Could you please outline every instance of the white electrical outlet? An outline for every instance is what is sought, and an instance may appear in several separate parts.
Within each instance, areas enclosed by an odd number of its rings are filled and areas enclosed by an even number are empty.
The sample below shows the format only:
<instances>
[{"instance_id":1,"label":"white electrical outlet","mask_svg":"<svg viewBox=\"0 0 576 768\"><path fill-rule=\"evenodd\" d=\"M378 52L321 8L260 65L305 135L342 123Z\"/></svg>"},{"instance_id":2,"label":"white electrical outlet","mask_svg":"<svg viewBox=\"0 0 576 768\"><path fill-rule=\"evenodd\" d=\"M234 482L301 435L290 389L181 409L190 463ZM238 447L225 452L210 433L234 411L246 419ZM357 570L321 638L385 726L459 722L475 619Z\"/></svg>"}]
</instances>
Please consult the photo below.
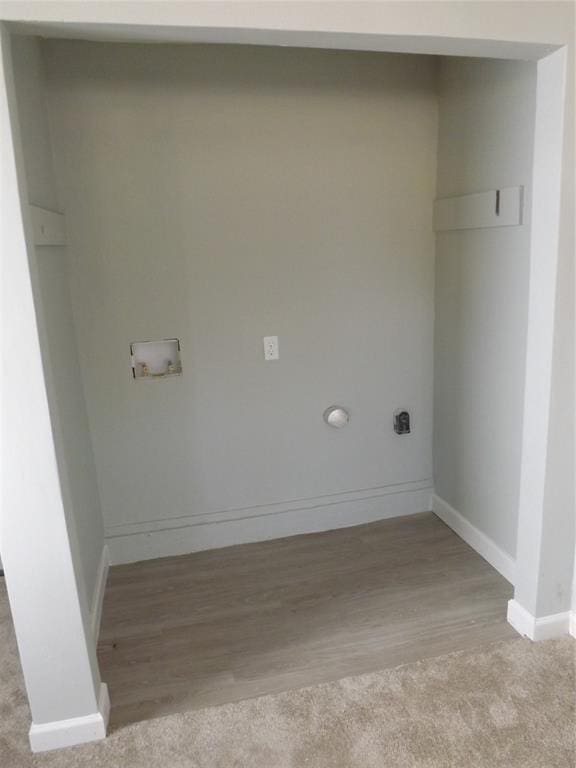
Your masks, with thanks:
<instances>
[{"instance_id":1,"label":"white electrical outlet","mask_svg":"<svg viewBox=\"0 0 576 768\"><path fill-rule=\"evenodd\" d=\"M278 336L269 336L263 338L264 352L264 359L268 361L279 360L279 353Z\"/></svg>"}]
</instances>

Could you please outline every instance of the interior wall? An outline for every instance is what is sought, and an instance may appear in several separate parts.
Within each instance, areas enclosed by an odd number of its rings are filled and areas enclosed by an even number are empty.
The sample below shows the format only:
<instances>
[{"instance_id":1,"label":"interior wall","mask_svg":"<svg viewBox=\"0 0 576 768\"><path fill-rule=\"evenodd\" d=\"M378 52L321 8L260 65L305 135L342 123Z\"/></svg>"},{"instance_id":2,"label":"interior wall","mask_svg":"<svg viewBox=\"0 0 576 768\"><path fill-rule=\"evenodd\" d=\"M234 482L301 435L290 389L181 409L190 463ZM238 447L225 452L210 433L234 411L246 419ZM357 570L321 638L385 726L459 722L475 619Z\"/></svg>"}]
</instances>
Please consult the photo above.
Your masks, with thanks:
<instances>
[{"instance_id":1,"label":"interior wall","mask_svg":"<svg viewBox=\"0 0 576 768\"><path fill-rule=\"evenodd\" d=\"M519 185L524 187L523 226L516 227L439 232L436 241L436 317L435 336L434 473L436 494L507 554L515 558L521 457L530 247L530 210L536 74L536 65L532 62L444 58L439 70L438 198Z\"/></svg>"},{"instance_id":2,"label":"interior wall","mask_svg":"<svg viewBox=\"0 0 576 768\"><path fill-rule=\"evenodd\" d=\"M529 51L531 44L568 44L573 65L573 6L569 3L525 3L493 2L487 14L485 2L467 2L465 14L459 4L431 3L390 3L389 12L383 13L379 3L368 9L364 4L342 3L335 12L326 13L321 4L284 4L278 9L271 3L247 4L241 15L235 2L125 4L120 8L86 2L38 4L32 1L2 5L2 18L35 21L46 19L65 27L65 22L94 21L131 30L132 34L153 36L157 24L181 33L182 37L190 34L205 35L205 28L212 26L221 38L255 40L254 28L273 29L280 42L285 42L290 30L298 30L291 39L333 40L333 30L343 30L342 37L355 44L357 39L379 39L378 35L412 35L411 44L419 50L433 39L435 45L472 45L484 55L490 55L491 47L514 54L514 47L506 41L518 41ZM41 473L40 482L21 486L19 482L5 482L6 499L16 502L23 514L9 526L7 514L2 517L8 580L17 629L26 628L31 639L30 651L36 653L38 636L43 638L43 649L68 655L61 642L61 632L47 643L42 605L49 605L49 617L54 625L55 603L41 598L54 592L52 586L68 584L63 575L64 534L57 529L46 547L41 536L50 529L43 524L59 499L45 482L51 445L43 419L44 385L37 369L36 331L23 256L22 221L14 199L15 179L12 167L14 158L8 130L2 130L5 189L10 205L2 206L4 244L11 247L5 252L4 289L6 327L18 327L18 343L26 342L29 361L24 375L8 364L6 381L13 384L6 393L10 412L3 420L3 428L11 440L7 459L12 469L24 467L25 458L34 455ZM573 260L573 180L572 145L574 122L572 65L570 69L565 125L566 135L563 163L565 171L562 201L560 260L571 265ZM542 511L540 522L543 527L562 527L573 518L573 488L568 490L558 507L556 497ZM32 544L42 566L43 580L22 578L26 569L18 568L19 544L22 531L26 532L27 552ZM573 418L573 389L567 398L560 355L555 362L553 398L558 398L556 413ZM556 339L558 349L574 344L574 327L562 324ZM574 284L564 281L558 286L563 300L573 305ZM3 77L1 106L3 128L7 128ZM60 683L73 678L78 689L78 676L55 674L54 679ZM39 681L46 682L46 664L35 673ZM27 412L21 409L22 393L26 393ZM20 576L22 588L17 594L14 585ZM32 429L17 430L18 420ZM19 637L21 659L27 659ZM84 714L78 709L68 717ZM567 484L573 486L573 470ZM39 610L29 611L31 602ZM61 686L55 688L61 700ZM42 514L31 512L41 507ZM18 472L18 480L27 474ZM34 441L28 436L35 430Z\"/></svg>"},{"instance_id":3,"label":"interior wall","mask_svg":"<svg viewBox=\"0 0 576 768\"><path fill-rule=\"evenodd\" d=\"M6 406L2 412L2 504L0 508L0 539L11 611L32 719L30 738L33 749L69 744L105 732L105 717L99 713L99 701L106 702L106 690L100 680L79 549L75 533L75 521L57 456L60 438L54 417L52 374L46 360L45 326L37 304L39 297L34 240L28 202L30 198L24 158L23 133L29 137L35 131L20 125L21 116L41 120L41 109L19 109L15 83L16 76L21 88L29 88L28 98L35 101L39 88L37 48L32 44L14 40L0 24L0 101L1 189L0 224L2 281L2 391ZM15 75L16 64L27 71Z\"/></svg>"},{"instance_id":4,"label":"interior wall","mask_svg":"<svg viewBox=\"0 0 576 768\"><path fill-rule=\"evenodd\" d=\"M69 294L65 247L36 247L31 254L31 270L37 315L60 480L80 590L86 604L90 609L96 587L104 539L103 527L91 441L90 437ZM15 86L28 195L28 203L51 210L60 210L54 171L52 151L45 100L43 67L38 42L35 38L14 36L12 40ZM24 364L15 360L14 365Z\"/></svg>"},{"instance_id":5,"label":"interior wall","mask_svg":"<svg viewBox=\"0 0 576 768\"><path fill-rule=\"evenodd\" d=\"M571 596L576 609L576 587L570 588L570 578L576 568L575 548L576 544L576 513L570 514L575 508L575 492L574 481L576 477L575 452L575 347L572 333L575 326L575 234L574 217L575 205L574 182L576 175L574 108L574 98L576 93L574 47L563 52L566 56L565 90L566 94L564 135L560 136L563 141L563 159L557 162L563 175L561 217L572 221L573 226L567 231L559 231L560 254L555 288L556 294L551 380L551 399L549 417L545 484L543 501L547 524L542 526L539 570L547 577L540 579L534 615L547 616L565 612L570 607ZM570 30L576 32L576 5L570 4L568 11L571 17ZM550 176L550 168L548 164L545 171Z\"/></svg>"},{"instance_id":6,"label":"interior wall","mask_svg":"<svg viewBox=\"0 0 576 768\"><path fill-rule=\"evenodd\" d=\"M347 524L426 509L432 474L433 203L436 171L437 117L434 62L427 57L246 47L113 45L51 40L43 43L58 175L68 223L71 291L106 531L115 560L125 560ZM156 382L132 380L129 342L172 337L181 339L184 376ZM321 413L333 402L349 407L352 419L340 432L325 426ZM413 434L399 438L392 430L393 411L408 407L413 419ZM262 336L279 335L280 361L263 362Z\"/></svg>"}]
</instances>

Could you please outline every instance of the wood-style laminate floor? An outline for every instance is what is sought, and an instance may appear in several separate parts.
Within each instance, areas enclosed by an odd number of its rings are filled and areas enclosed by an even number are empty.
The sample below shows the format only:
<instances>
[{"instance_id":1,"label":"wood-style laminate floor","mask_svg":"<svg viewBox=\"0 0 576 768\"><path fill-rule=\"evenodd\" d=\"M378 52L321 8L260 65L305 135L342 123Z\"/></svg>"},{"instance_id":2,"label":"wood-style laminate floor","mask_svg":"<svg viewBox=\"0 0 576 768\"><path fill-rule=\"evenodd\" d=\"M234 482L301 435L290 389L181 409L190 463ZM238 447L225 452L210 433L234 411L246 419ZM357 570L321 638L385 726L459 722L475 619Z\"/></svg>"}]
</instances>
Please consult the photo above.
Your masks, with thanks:
<instances>
[{"instance_id":1,"label":"wood-style laminate floor","mask_svg":"<svg viewBox=\"0 0 576 768\"><path fill-rule=\"evenodd\" d=\"M110 687L113 729L130 722L290 689L368 672L516 636L506 621L506 605L513 592L509 584L431 512L355 527L112 567L105 597L99 652L102 678Z\"/></svg>"}]
</instances>

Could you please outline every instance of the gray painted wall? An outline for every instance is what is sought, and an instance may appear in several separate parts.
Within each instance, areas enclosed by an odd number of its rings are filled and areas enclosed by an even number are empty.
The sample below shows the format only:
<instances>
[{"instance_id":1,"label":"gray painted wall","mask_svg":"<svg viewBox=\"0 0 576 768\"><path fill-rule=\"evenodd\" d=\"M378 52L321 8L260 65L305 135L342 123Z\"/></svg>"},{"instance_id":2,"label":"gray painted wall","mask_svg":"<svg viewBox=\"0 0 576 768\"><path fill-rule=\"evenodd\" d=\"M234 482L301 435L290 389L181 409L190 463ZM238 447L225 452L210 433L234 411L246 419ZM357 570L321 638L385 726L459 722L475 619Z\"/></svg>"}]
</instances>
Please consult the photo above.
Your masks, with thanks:
<instances>
[{"instance_id":1,"label":"gray painted wall","mask_svg":"<svg viewBox=\"0 0 576 768\"><path fill-rule=\"evenodd\" d=\"M515 557L521 450L527 319L529 248L530 187L535 99L535 63L463 59L443 59L439 72L438 198L516 185L525 186L524 224L520 227L438 233L436 244L436 312L435 343L434 472L436 493L509 554Z\"/></svg>"},{"instance_id":2,"label":"gray painted wall","mask_svg":"<svg viewBox=\"0 0 576 768\"><path fill-rule=\"evenodd\" d=\"M89 431L69 293L65 248L43 247L35 249L31 269L54 436L62 491L80 591L89 609L92 602L104 540L102 520L91 441ZM34 38L14 36L12 44L16 90L29 203L52 210L60 210L53 165L52 151L44 95L44 74L38 43ZM26 365L26 349L21 360L12 362L16 365Z\"/></svg>"},{"instance_id":3,"label":"gray painted wall","mask_svg":"<svg viewBox=\"0 0 576 768\"><path fill-rule=\"evenodd\" d=\"M58 174L68 222L71 292L104 518L108 534L187 524L194 515L215 515L331 495L330 503L345 493L420 481L429 485L432 472L432 356L434 240L431 223L436 171L437 121L434 61L426 57L243 47L114 45L47 40L43 45ZM178 336L182 344L184 377L160 382L132 381L129 356L130 341ZM334 401L350 408L352 423L340 432L323 424L322 411ZM402 405L413 414L413 435L400 439L392 432L392 413ZM262 336L279 335L280 361L263 362ZM167 553L148 536L146 557Z\"/></svg>"}]
</instances>

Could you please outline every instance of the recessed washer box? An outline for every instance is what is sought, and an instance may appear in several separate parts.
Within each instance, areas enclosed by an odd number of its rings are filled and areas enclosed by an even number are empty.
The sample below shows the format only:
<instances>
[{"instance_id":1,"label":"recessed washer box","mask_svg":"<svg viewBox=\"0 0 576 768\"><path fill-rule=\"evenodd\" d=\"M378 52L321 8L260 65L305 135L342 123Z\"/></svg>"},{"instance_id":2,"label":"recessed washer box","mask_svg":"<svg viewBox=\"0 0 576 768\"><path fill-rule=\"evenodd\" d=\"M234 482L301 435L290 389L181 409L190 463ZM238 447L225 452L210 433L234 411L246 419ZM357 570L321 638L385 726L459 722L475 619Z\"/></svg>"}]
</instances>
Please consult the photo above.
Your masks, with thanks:
<instances>
[{"instance_id":1,"label":"recessed washer box","mask_svg":"<svg viewBox=\"0 0 576 768\"><path fill-rule=\"evenodd\" d=\"M134 379L155 380L182 375L182 369L179 340L174 338L154 341L131 342L130 348L132 363L132 370Z\"/></svg>"}]
</instances>

